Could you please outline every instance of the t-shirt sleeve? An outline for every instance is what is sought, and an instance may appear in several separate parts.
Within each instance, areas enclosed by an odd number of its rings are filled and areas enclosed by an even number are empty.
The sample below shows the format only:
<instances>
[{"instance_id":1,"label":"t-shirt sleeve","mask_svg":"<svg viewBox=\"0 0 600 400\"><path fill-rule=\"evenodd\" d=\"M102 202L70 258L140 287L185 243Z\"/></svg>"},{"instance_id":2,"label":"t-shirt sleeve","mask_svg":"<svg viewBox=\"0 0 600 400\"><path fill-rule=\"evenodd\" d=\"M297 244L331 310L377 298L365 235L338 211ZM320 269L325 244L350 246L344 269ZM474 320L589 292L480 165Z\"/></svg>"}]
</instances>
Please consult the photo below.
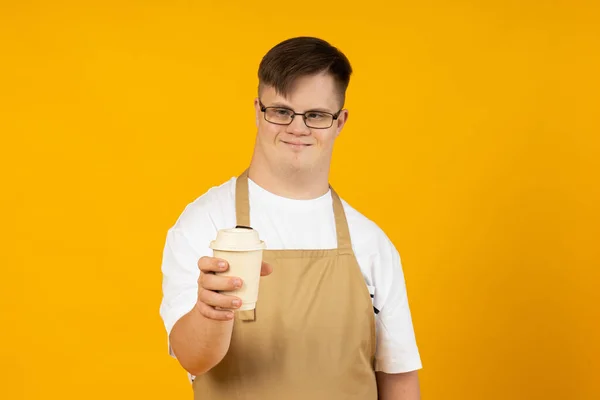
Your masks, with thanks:
<instances>
[{"instance_id":1,"label":"t-shirt sleeve","mask_svg":"<svg viewBox=\"0 0 600 400\"><path fill-rule=\"evenodd\" d=\"M375 370L387 373L402 373L421 369L422 365L418 348L416 341L408 299L405 281L399 253L386 236L379 243L379 251L375 258L374 270L379 272L376 286L380 295L376 300L375 308L379 308L379 312L376 316L377 344Z\"/></svg>"},{"instance_id":2,"label":"t-shirt sleeve","mask_svg":"<svg viewBox=\"0 0 600 400\"><path fill-rule=\"evenodd\" d=\"M208 246L211 238L216 232L206 212L192 204L187 206L173 227L168 230L164 247L161 270L162 274L162 291L163 295L160 307L160 313L168 338L175 323L193 308L197 300L198 286L197 282L200 272L197 265L199 258L203 256L212 256L212 251ZM170 344L168 343L169 354L174 357Z\"/></svg>"}]
</instances>

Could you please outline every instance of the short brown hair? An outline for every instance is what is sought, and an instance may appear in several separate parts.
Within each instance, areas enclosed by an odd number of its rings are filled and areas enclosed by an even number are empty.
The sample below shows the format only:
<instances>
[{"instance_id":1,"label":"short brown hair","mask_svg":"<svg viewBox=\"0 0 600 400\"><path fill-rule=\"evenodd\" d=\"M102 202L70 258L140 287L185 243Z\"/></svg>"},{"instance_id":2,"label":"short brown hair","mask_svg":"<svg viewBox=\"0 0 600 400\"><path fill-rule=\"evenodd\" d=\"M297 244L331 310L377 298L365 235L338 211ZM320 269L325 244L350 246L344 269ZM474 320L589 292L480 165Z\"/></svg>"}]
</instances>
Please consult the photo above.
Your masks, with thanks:
<instances>
[{"instance_id":1,"label":"short brown hair","mask_svg":"<svg viewBox=\"0 0 600 400\"><path fill-rule=\"evenodd\" d=\"M261 61L258 72L259 84L259 92L265 86L272 86L280 94L287 96L295 80L300 77L326 72L332 75L338 86L343 106L345 99L345 93L348 86L352 70L349 60L341 51L324 40L314 37L294 37L281 42L268 51Z\"/></svg>"}]
</instances>

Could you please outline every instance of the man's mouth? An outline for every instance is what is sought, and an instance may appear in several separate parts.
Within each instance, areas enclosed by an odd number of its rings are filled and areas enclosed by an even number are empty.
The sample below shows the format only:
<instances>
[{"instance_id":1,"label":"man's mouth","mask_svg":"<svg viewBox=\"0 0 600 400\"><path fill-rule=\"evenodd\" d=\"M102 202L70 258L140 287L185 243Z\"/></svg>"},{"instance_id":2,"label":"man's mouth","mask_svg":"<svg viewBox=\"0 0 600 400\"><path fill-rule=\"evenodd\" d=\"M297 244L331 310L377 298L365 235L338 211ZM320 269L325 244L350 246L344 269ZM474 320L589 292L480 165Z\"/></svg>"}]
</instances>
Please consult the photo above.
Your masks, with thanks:
<instances>
[{"instance_id":1,"label":"man's mouth","mask_svg":"<svg viewBox=\"0 0 600 400\"><path fill-rule=\"evenodd\" d=\"M312 145L310 144L299 142L282 141L283 143L294 146L299 147L307 147Z\"/></svg>"}]
</instances>

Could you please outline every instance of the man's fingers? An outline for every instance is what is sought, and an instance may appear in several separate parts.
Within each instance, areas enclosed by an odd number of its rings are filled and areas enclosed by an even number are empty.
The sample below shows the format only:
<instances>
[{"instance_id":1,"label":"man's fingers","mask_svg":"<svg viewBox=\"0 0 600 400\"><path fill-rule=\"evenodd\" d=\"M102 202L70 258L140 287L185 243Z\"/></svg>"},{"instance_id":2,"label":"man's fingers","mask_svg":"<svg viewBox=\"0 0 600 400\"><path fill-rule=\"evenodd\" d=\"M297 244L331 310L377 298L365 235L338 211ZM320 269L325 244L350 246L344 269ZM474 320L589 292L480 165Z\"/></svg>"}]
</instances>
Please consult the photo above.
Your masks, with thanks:
<instances>
[{"instance_id":1,"label":"man's fingers","mask_svg":"<svg viewBox=\"0 0 600 400\"><path fill-rule=\"evenodd\" d=\"M228 264L226 260L216 258L212 257L204 256L198 260L198 266L201 271L206 272L225 272L228 268Z\"/></svg>"},{"instance_id":2,"label":"man's fingers","mask_svg":"<svg viewBox=\"0 0 600 400\"><path fill-rule=\"evenodd\" d=\"M266 276L272 273L273 269L271 265L263 261L261 267L261 276Z\"/></svg>"},{"instance_id":3,"label":"man's fingers","mask_svg":"<svg viewBox=\"0 0 600 400\"><path fill-rule=\"evenodd\" d=\"M226 260L206 256L198 259L198 266L201 272L198 281L198 298L197 307L203 316L210 319L224 321L231 320L234 316L234 310L238 309L241 305L241 301L238 297L226 295L218 292L236 290L242 286L243 282L239 277L227 276L223 276L215 273L228 271L229 266ZM265 276L271 274L273 270L272 266L268 263L263 261L261 265L261 276Z\"/></svg>"},{"instance_id":4,"label":"man's fingers","mask_svg":"<svg viewBox=\"0 0 600 400\"><path fill-rule=\"evenodd\" d=\"M207 273L201 273L199 282L201 287L213 291L229 291L239 289L243 283L241 279L237 277L231 277L221 276L213 274Z\"/></svg>"},{"instance_id":5,"label":"man's fingers","mask_svg":"<svg viewBox=\"0 0 600 400\"><path fill-rule=\"evenodd\" d=\"M219 307L225 309L235 309L241 307L241 300L236 297L222 294L209 290L204 289L200 289L199 292L198 298L201 302L213 307Z\"/></svg>"},{"instance_id":6,"label":"man's fingers","mask_svg":"<svg viewBox=\"0 0 600 400\"><path fill-rule=\"evenodd\" d=\"M198 264L199 269L203 272L208 273L219 272L223 272L227 270L229 266L226 260L216 258L212 257L204 256L199 259ZM272 266L268 262L263 261L261 267L261 276L265 276L271 274L273 270Z\"/></svg>"},{"instance_id":7,"label":"man's fingers","mask_svg":"<svg viewBox=\"0 0 600 400\"><path fill-rule=\"evenodd\" d=\"M233 311L220 310L216 310L216 309L202 302L198 302L197 307L201 314L205 317L209 319L221 321L226 321L231 320L234 316Z\"/></svg>"}]
</instances>

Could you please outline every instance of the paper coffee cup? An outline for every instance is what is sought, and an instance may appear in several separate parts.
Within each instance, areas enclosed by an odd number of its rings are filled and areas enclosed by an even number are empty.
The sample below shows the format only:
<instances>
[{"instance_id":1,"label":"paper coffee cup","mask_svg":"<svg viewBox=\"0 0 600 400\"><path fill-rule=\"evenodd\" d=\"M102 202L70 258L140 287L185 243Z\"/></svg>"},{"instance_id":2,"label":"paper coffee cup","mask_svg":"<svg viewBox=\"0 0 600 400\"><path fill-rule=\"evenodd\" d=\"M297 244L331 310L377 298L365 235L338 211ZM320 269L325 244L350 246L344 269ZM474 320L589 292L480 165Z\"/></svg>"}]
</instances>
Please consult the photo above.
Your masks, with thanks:
<instances>
[{"instance_id":1,"label":"paper coffee cup","mask_svg":"<svg viewBox=\"0 0 600 400\"><path fill-rule=\"evenodd\" d=\"M241 278L243 283L241 288L231 291L221 291L220 293L239 297L243 304L236 310L250 310L255 309L258 296L262 258L262 253L265 246L264 242L260 240L258 233L254 230L249 228L235 228L218 230L216 239L210 243L210 248L213 249L214 257L226 260L229 264L229 270L215 275L232 276Z\"/></svg>"}]
</instances>

